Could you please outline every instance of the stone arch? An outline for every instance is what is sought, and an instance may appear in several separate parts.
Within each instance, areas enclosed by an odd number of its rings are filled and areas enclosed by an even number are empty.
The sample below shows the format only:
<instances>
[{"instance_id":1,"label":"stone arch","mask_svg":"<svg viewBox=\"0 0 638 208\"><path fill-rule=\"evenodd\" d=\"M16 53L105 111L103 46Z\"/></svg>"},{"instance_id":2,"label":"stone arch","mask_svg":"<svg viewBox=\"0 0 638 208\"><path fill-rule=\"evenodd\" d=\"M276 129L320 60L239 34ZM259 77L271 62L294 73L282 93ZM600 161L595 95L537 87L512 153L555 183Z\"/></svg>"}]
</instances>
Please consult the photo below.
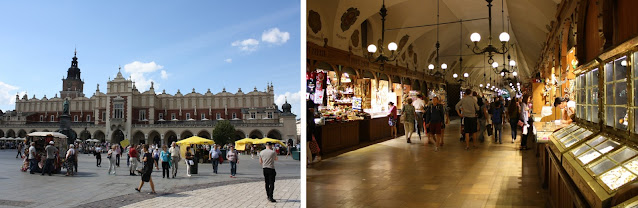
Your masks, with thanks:
<instances>
[{"instance_id":1,"label":"stone arch","mask_svg":"<svg viewBox=\"0 0 638 208\"><path fill-rule=\"evenodd\" d=\"M236 130L235 134L235 138L236 140L243 139L247 137L245 133L241 130Z\"/></svg>"},{"instance_id":2,"label":"stone arch","mask_svg":"<svg viewBox=\"0 0 638 208\"><path fill-rule=\"evenodd\" d=\"M172 142L176 142L178 141L177 136L175 132L171 130L167 131L164 135L164 137L167 142L167 144L171 144Z\"/></svg>"},{"instance_id":3,"label":"stone arch","mask_svg":"<svg viewBox=\"0 0 638 208\"><path fill-rule=\"evenodd\" d=\"M115 144L119 144L120 142L120 141L124 140L124 133L120 129L116 129L118 130L113 131L111 135L111 143Z\"/></svg>"},{"instance_id":4,"label":"stone arch","mask_svg":"<svg viewBox=\"0 0 638 208\"><path fill-rule=\"evenodd\" d=\"M50 132L50 130L46 129L45 129L41 132Z\"/></svg>"},{"instance_id":5,"label":"stone arch","mask_svg":"<svg viewBox=\"0 0 638 208\"><path fill-rule=\"evenodd\" d=\"M143 132L138 130L134 133L132 139L131 137L130 143L133 144L137 145L138 144L142 144L146 143L145 140L145 136Z\"/></svg>"},{"instance_id":6,"label":"stone arch","mask_svg":"<svg viewBox=\"0 0 638 208\"><path fill-rule=\"evenodd\" d=\"M150 143L157 144L161 144L161 136L158 131L152 130L148 135L149 144Z\"/></svg>"},{"instance_id":7,"label":"stone arch","mask_svg":"<svg viewBox=\"0 0 638 208\"><path fill-rule=\"evenodd\" d=\"M70 138L73 142L74 141L79 138L77 132L75 130L71 129L69 131L69 136L68 134L69 140Z\"/></svg>"},{"instance_id":8,"label":"stone arch","mask_svg":"<svg viewBox=\"0 0 638 208\"><path fill-rule=\"evenodd\" d=\"M87 139L91 139L91 135L89 131L85 130L84 130L80 133L79 137L81 140L86 141Z\"/></svg>"},{"instance_id":9,"label":"stone arch","mask_svg":"<svg viewBox=\"0 0 638 208\"><path fill-rule=\"evenodd\" d=\"M4 131L0 129L0 138L4 137L5 135Z\"/></svg>"},{"instance_id":10,"label":"stone arch","mask_svg":"<svg viewBox=\"0 0 638 208\"><path fill-rule=\"evenodd\" d=\"M414 80L413 84L412 85L412 89L415 90L420 91L421 89L421 87L420 80Z\"/></svg>"},{"instance_id":11,"label":"stone arch","mask_svg":"<svg viewBox=\"0 0 638 208\"><path fill-rule=\"evenodd\" d=\"M23 129L22 129L18 131L17 136L17 137L21 138L25 138L27 134L27 132Z\"/></svg>"},{"instance_id":12,"label":"stone arch","mask_svg":"<svg viewBox=\"0 0 638 208\"><path fill-rule=\"evenodd\" d=\"M105 136L104 132L100 131L102 130L98 130L94 132L93 137L94 138L100 140L101 142L105 142Z\"/></svg>"},{"instance_id":13,"label":"stone arch","mask_svg":"<svg viewBox=\"0 0 638 208\"><path fill-rule=\"evenodd\" d=\"M28 132L30 133L37 132L37 130L35 129L33 129Z\"/></svg>"},{"instance_id":14,"label":"stone arch","mask_svg":"<svg viewBox=\"0 0 638 208\"><path fill-rule=\"evenodd\" d=\"M260 130L256 129L252 131L251 131L248 137L255 139L255 138L259 139L264 138L264 136L262 132Z\"/></svg>"},{"instance_id":15,"label":"stone arch","mask_svg":"<svg viewBox=\"0 0 638 208\"><path fill-rule=\"evenodd\" d=\"M186 139L193 136L193 133L189 130L184 130L180 135L180 140Z\"/></svg>"},{"instance_id":16,"label":"stone arch","mask_svg":"<svg viewBox=\"0 0 638 208\"><path fill-rule=\"evenodd\" d=\"M268 139L269 138L281 140L283 139L283 137L280 131L276 129L274 129L270 130L267 134Z\"/></svg>"},{"instance_id":17,"label":"stone arch","mask_svg":"<svg viewBox=\"0 0 638 208\"><path fill-rule=\"evenodd\" d=\"M209 132L205 130L202 130L196 135L203 138L210 139L212 138Z\"/></svg>"},{"instance_id":18,"label":"stone arch","mask_svg":"<svg viewBox=\"0 0 638 208\"><path fill-rule=\"evenodd\" d=\"M14 130L13 129L9 129L6 134L6 137L11 138L15 138L16 136L16 134Z\"/></svg>"}]
</instances>

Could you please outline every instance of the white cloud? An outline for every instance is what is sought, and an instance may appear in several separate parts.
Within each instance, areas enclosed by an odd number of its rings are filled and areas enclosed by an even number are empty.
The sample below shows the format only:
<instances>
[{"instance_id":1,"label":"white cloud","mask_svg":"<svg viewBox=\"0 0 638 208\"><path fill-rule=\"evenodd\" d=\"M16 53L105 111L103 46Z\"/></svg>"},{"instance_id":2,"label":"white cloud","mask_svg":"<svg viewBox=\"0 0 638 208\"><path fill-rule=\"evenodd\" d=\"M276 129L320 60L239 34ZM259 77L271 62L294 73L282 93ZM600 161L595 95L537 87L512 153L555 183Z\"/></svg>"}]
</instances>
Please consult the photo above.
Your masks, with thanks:
<instances>
[{"instance_id":1,"label":"white cloud","mask_svg":"<svg viewBox=\"0 0 638 208\"><path fill-rule=\"evenodd\" d=\"M261 40L264 42L266 42L274 44L282 44L287 42L290 38L290 33L288 32L282 32L277 28L273 28L263 32Z\"/></svg>"},{"instance_id":2,"label":"white cloud","mask_svg":"<svg viewBox=\"0 0 638 208\"><path fill-rule=\"evenodd\" d=\"M231 44L231 45L239 48L240 50L250 52L257 50L259 43L259 41L255 39L250 38L248 39L239 41L239 40L232 43Z\"/></svg>"},{"instance_id":3,"label":"white cloud","mask_svg":"<svg viewBox=\"0 0 638 208\"><path fill-rule=\"evenodd\" d=\"M297 92L286 92L283 94L279 94L275 96L275 104L279 105L280 110L287 98L288 103L291 104L292 108L292 112L296 114L298 116L300 116L299 111L301 108L301 101L302 95L305 95L305 92L301 91Z\"/></svg>"},{"instance_id":4,"label":"white cloud","mask_svg":"<svg viewBox=\"0 0 638 208\"><path fill-rule=\"evenodd\" d=\"M0 105L11 105L15 103L15 91L20 88L10 85L0 81Z\"/></svg>"},{"instance_id":5,"label":"white cloud","mask_svg":"<svg viewBox=\"0 0 638 208\"><path fill-rule=\"evenodd\" d=\"M125 72L129 73L137 88L142 92L148 90L152 84L150 83L155 81L149 77L152 73L156 71L164 68L164 67L153 62L155 61L146 63L135 61L124 66ZM165 72L166 71L162 70L162 79Z\"/></svg>"},{"instance_id":6,"label":"white cloud","mask_svg":"<svg viewBox=\"0 0 638 208\"><path fill-rule=\"evenodd\" d=\"M223 60L228 63L232 63L232 59L228 58L228 59Z\"/></svg>"},{"instance_id":7,"label":"white cloud","mask_svg":"<svg viewBox=\"0 0 638 208\"><path fill-rule=\"evenodd\" d=\"M165 80L168 79L168 74L165 70L161 70L161 78Z\"/></svg>"}]
</instances>

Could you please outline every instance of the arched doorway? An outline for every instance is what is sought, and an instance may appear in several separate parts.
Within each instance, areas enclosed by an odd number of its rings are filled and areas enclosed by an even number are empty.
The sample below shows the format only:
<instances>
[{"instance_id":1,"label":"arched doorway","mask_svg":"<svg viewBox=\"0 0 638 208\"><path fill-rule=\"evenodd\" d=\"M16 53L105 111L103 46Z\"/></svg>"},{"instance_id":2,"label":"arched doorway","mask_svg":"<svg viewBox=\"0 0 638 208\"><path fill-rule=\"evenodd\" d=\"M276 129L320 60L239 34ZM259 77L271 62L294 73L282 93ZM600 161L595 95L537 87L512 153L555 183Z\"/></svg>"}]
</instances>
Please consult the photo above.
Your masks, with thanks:
<instances>
[{"instance_id":1,"label":"arched doorway","mask_svg":"<svg viewBox=\"0 0 638 208\"><path fill-rule=\"evenodd\" d=\"M160 144L161 142L161 137L159 133L158 132L153 130L153 131L150 132L148 137L149 141L150 141L154 144Z\"/></svg>"},{"instance_id":2,"label":"arched doorway","mask_svg":"<svg viewBox=\"0 0 638 208\"><path fill-rule=\"evenodd\" d=\"M98 140L100 140L100 142L105 142L105 136L104 132L103 132L99 130L95 132L94 133L94 138Z\"/></svg>"},{"instance_id":3,"label":"arched doorway","mask_svg":"<svg viewBox=\"0 0 638 208\"><path fill-rule=\"evenodd\" d=\"M281 134L278 130L274 129L268 132L267 137L270 138L274 139L281 140L283 139Z\"/></svg>"},{"instance_id":4,"label":"arched doorway","mask_svg":"<svg viewBox=\"0 0 638 208\"><path fill-rule=\"evenodd\" d=\"M145 143L145 140L144 133L140 131L136 131L133 135L131 142L131 144L136 144L134 145L141 144Z\"/></svg>"},{"instance_id":5,"label":"arched doorway","mask_svg":"<svg viewBox=\"0 0 638 208\"><path fill-rule=\"evenodd\" d=\"M14 138L16 137L15 132L13 129L9 129L11 130L8 130L6 134L8 138Z\"/></svg>"},{"instance_id":6,"label":"arched doorway","mask_svg":"<svg viewBox=\"0 0 638 208\"><path fill-rule=\"evenodd\" d=\"M172 131L169 131L165 133L164 137L167 142L167 144L171 144L173 142L178 142L176 133Z\"/></svg>"},{"instance_id":7,"label":"arched doorway","mask_svg":"<svg viewBox=\"0 0 638 208\"><path fill-rule=\"evenodd\" d=\"M248 137L251 138L255 139L259 139L264 138L263 135L264 134L260 131L258 130L254 130L252 131L251 131Z\"/></svg>"},{"instance_id":8,"label":"arched doorway","mask_svg":"<svg viewBox=\"0 0 638 208\"><path fill-rule=\"evenodd\" d=\"M17 136L20 138L25 138L27 133L26 132L26 131L22 129L20 130L19 131Z\"/></svg>"},{"instance_id":9,"label":"arched doorway","mask_svg":"<svg viewBox=\"0 0 638 208\"><path fill-rule=\"evenodd\" d=\"M236 130L235 135L235 141L246 138L246 134L244 132L240 130Z\"/></svg>"},{"instance_id":10,"label":"arched doorway","mask_svg":"<svg viewBox=\"0 0 638 208\"><path fill-rule=\"evenodd\" d=\"M120 141L124 140L124 135L122 131L118 129L116 130L112 133L111 142L111 143L115 144L119 144L120 142Z\"/></svg>"},{"instance_id":11,"label":"arched doorway","mask_svg":"<svg viewBox=\"0 0 638 208\"><path fill-rule=\"evenodd\" d=\"M193 133L188 130L185 130L185 131L181 133L180 138L181 136L180 140L186 139L192 137L193 135Z\"/></svg>"},{"instance_id":12,"label":"arched doorway","mask_svg":"<svg viewBox=\"0 0 638 208\"><path fill-rule=\"evenodd\" d=\"M80 137L79 138L84 141L88 140L86 139L91 139L91 134L86 130L85 130L80 133Z\"/></svg>"},{"instance_id":13,"label":"arched doorway","mask_svg":"<svg viewBox=\"0 0 638 208\"><path fill-rule=\"evenodd\" d=\"M0 138L4 137L5 135L4 131L0 130Z\"/></svg>"},{"instance_id":14,"label":"arched doorway","mask_svg":"<svg viewBox=\"0 0 638 208\"><path fill-rule=\"evenodd\" d=\"M203 138L210 139L211 137L209 132L205 130L203 130L201 131L196 135Z\"/></svg>"},{"instance_id":15,"label":"arched doorway","mask_svg":"<svg viewBox=\"0 0 638 208\"><path fill-rule=\"evenodd\" d=\"M37 132L37 130L36 129L32 129L29 133Z\"/></svg>"}]
</instances>

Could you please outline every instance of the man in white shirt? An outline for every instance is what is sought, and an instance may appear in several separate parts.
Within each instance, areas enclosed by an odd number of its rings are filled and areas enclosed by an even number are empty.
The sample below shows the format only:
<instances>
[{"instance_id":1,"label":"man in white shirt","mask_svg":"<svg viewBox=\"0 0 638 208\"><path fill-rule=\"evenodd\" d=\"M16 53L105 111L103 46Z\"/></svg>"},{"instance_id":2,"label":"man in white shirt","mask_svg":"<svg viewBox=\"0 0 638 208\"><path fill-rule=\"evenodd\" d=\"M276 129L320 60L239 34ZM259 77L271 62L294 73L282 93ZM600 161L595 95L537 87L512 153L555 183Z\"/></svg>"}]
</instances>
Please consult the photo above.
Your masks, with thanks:
<instances>
[{"instance_id":1,"label":"man in white shirt","mask_svg":"<svg viewBox=\"0 0 638 208\"><path fill-rule=\"evenodd\" d=\"M265 179L266 190L267 194L268 200L272 202L277 202L273 197L275 179L276 173L274 164L276 160L278 160L277 156L275 151L273 151L272 143L268 142L266 144L266 149L262 150L259 154L259 161L262 166Z\"/></svg>"},{"instance_id":2,"label":"man in white shirt","mask_svg":"<svg viewBox=\"0 0 638 208\"><path fill-rule=\"evenodd\" d=\"M35 171L37 166L36 153L35 142L31 142L29 149L28 157L29 163L30 174L34 174L34 170Z\"/></svg>"},{"instance_id":3,"label":"man in white shirt","mask_svg":"<svg viewBox=\"0 0 638 208\"><path fill-rule=\"evenodd\" d=\"M416 114L416 128L420 141L421 139L421 132L424 130L423 125L423 116L425 112L425 101L423 100L423 96L422 94L418 94L416 100L412 102L412 104L415 108Z\"/></svg>"},{"instance_id":4,"label":"man in white shirt","mask_svg":"<svg viewBox=\"0 0 638 208\"><path fill-rule=\"evenodd\" d=\"M175 178L176 174L177 174L178 164L181 158L179 147L177 146L175 142L172 142L171 147L169 150L169 152L171 156L171 166L173 178Z\"/></svg>"}]
</instances>

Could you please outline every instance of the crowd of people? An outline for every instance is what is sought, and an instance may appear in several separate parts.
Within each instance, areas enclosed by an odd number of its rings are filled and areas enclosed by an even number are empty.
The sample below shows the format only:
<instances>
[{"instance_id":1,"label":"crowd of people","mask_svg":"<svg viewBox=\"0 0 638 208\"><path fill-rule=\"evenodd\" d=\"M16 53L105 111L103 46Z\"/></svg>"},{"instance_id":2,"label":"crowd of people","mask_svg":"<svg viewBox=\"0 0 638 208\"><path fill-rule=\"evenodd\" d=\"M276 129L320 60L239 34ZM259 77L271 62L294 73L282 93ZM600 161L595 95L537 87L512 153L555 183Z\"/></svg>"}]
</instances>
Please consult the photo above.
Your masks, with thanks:
<instances>
[{"instance_id":1,"label":"crowd of people","mask_svg":"<svg viewBox=\"0 0 638 208\"><path fill-rule=\"evenodd\" d=\"M535 130L533 124L534 120L531 111L530 95L524 95L520 98L512 98L506 101L501 95L492 100L488 99L469 89L464 92L464 96L455 106L455 110L461 118L461 131L460 141L465 142L465 149L470 150L477 147L477 142L484 142L486 136L491 137L496 144L503 144L503 128L508 122L511 129L511 143L515 142L520 131L521 141L520 150L528 150L527 142L534 134ZM388 105L389 113L388 123L391 128L391 134L393 138L397 137L396 124L402 122L406 135L406 143L412 143L412 136L415 131L420 141L424 134L427 139L424 145L434 144L434 151L439 151L444 144L445 125L449 123L449 110L438 97L434 96L431 100L424 100L420 93L415 100L409 97L404 100L401 116L397 116L397 107L391 101Z\"/></svg>"}]
</instances>

